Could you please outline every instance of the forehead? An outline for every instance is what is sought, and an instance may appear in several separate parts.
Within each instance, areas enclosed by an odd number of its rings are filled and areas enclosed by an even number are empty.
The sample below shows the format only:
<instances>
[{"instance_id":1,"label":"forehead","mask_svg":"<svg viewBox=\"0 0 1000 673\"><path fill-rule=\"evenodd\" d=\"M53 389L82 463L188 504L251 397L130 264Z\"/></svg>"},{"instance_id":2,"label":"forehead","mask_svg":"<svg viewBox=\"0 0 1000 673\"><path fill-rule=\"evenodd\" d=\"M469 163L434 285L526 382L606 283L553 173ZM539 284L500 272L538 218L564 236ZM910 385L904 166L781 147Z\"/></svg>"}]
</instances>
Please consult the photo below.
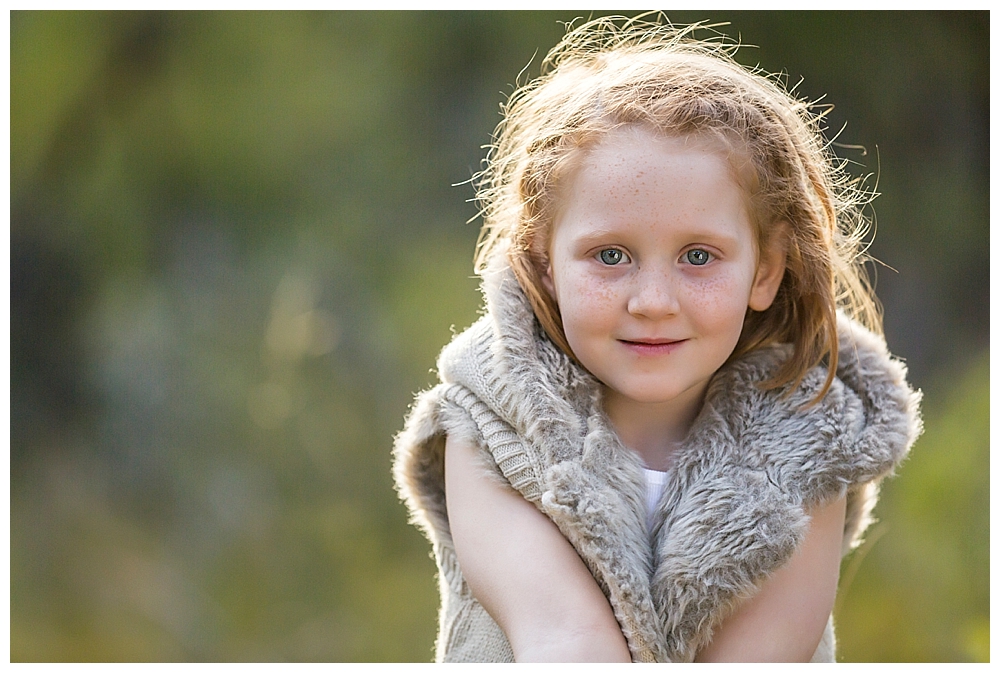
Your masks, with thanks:
<instances>
[{"instance_id":1,"label":"forehead","mask_svg":"<svg viewBox=\"0 0 1000 673\"><path fill-rule=\"evenodd\" d=\"M643 154L650 155L656 153L697 153L710 154L723 160L729 172L729 177L741 190L748 209L752 209L750 195L756 191L758 179L753 163L740 140L722 132L708 130L693 134L670 133L646 124L628 124L594 134L578 143L562 160L550 177L549 196L560 209L579 175L586 168L595 169L606 163L612 155L630 153L635 158ZM622 172L636 166L634 162L621 164Z\"/></svg>"},{"instance_id":2,"label":"forehead","mask_svg":"<svg viewBox=\"0 0 1000 673\"><path fill-rule=\"evenodd\" d=\"M582 146L575 165L582 166L595 161L595 155L610 153L632 147L642 148L649 153L653 152L678 154L689 153L698 153L711 155L723 159L731 171L733 180L742 187L747 176L741 175L751 166L747 152L741 149L742 143L738 140L721 131L706 130L696 133L675 133L661 130L647 124L632 124L621 126L593 138L591 142Z\"/></svg>"},{"instance_id":3,"label":"forehead","mask_svg":"<svg viewBox=\"0 0 1000 673\"><path fill-rule=\"evenodd\" d=\"M597 138L587 147L583 148L578 164L582 168L608 167L609 160L616 160L622 170L653 168L656 163L670 163L696 157L712 157L711 161L718 159L728 164L733 153L729 145L713 135L684 135L664 133L645 126L628 125L614 129Z\"/></svg>"},{"instance_id":4,"label":"forehead","mask_svg":"<svg viewBox=\"0 0 1000 673\"><path fill-rule=\"evenodd\" d=\"M664 147L666 151L710 154L727 178L728 191L739 203L740 219L747 222L755 248L762 244L763 223L767 218L757 204L754 195L758 183L754 163L739 137L732 138L723 131L707 131L685 134L668 132L645 123L621 125L577 138L572 148L556 163L543 188L545 215L525 238L534 264L543 268L550 256L560 224L574 205L587 209L579 195L589 192L593 195L600 183L601 167L618 152ZM643 178L655 180L659 173L654 169L645 172L631 189L633 195L649 191L648 186L641 184ZM637 164L620 161L619 166L624 177L630 167L634 170ZM618 193L624 198L626 190L622 189ZM603 205L614 203L606 200ZM584 180L578 180L585 173Z\"/></svg>"},{"instance_id":5,"label":"forehead","mask_svg":"<svg viewBox=\"0 0 1000 673\"><path fill-rule=\"evenodd\" d=\"M625 211L630 217L636 214L632 210L639 206L654 207L682 208L689 203L703 205L714 198L736 200L741 209L747 209L745 190L737 176L739 159L728 145L713 137L667 135L648 128L631 126L616 129L604 135L580 153L573 167L564 177L558 191L559 215L583 201L591 208L598 206Z\"/></svg>"}]
</instances>

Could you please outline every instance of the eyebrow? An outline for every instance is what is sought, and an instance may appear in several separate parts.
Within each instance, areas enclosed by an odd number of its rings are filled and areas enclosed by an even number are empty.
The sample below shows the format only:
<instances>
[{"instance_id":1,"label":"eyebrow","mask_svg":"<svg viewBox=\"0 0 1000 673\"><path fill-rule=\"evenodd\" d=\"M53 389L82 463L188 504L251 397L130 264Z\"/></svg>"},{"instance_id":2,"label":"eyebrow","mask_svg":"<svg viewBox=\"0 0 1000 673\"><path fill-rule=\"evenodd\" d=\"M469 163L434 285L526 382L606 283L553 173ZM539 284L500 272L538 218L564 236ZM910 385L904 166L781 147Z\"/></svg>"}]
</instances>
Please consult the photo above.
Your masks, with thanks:
<instances>
[{"instance_id":1,"label":"eyebrow","mask_svg":"<svg viewBox=\"0 0 1000 673\"><path fill-rule=\"evenodd\" d=\"M591 230L579 236L576 240L581 241L596 241L601 239L619 237L627 233L629 233L622 228L600 228L602 229Z\"/></svg>"},{"instance_id":2,"label":"eyebrow","mask_svg":"<svg viewBox=\"0 0 1000 673\"><path fill-rule=\"evenodd\" d=\"M603 227L586 232L576 238L575 242L580 245L587 245L597 243L609 239L630 237L635 234L626 226L620 227ZM737 241L737 237L731 234L712 230L711 228L699 227L686 232L686 238L701 240L707 243L732 243Z\"/></svg>"}]
</instances>

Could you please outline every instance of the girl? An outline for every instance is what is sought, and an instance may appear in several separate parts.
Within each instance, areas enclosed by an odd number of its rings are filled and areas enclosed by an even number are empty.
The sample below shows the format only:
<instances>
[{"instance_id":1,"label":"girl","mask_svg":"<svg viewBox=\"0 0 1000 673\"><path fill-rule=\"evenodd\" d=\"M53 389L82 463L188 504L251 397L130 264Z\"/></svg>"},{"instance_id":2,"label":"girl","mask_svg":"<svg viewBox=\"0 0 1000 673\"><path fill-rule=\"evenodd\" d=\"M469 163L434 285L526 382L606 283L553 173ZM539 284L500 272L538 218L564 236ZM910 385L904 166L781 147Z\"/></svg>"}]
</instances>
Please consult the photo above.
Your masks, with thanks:
<instances>
[{"instance_id":1,"label":"girl","mask_svg":"<svg viewBox=\"0 0 1000 673\"><path fill-rule=\"evenodd\" d=\"M772 81L737 65L724 45L692 40L691 30L641 22L600 19L571 30L543 63L543 76L518 91L508 105L481 185L485 222L476 258L487 306L484 316L443 350L437 366L443 383L419 396L395 447L395 478L414 520L433 543L442 596L437 653L438 661L834 661L832 614L841 555L857 545L875 500L878 482L903 458L919 432L918 395L905 383L905 369L884 348L875 301L860 269L860 199L825 149L815 116Z\"/></svg>"}]
</instances>

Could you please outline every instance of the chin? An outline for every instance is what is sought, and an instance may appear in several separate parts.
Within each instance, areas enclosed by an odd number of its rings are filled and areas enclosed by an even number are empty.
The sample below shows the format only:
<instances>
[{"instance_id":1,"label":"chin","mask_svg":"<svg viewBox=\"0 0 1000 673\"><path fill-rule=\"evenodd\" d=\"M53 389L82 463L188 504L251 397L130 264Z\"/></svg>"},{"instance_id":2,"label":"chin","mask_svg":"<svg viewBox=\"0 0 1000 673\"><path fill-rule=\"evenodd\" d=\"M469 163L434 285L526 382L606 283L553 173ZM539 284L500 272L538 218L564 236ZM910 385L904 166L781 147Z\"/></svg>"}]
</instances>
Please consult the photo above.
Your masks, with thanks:
<instances>
[{"instance_id":1,"label":"chin","mask_svg":"<svg viewBox=\"0 0 1000 673\"><path fill-rule=\"evenodd\" d=\"M631 392L625 391L619 393L636 402L646 404L659 404L668 403L676 399L681 395L681 391L671 390L650 390L649 389Z\"/></svg>"},{"instance_id":2,"label":"chin","mask_svg":"<svg viewBox=\"0 0 1000 673\"><path fill-rule=\"evenodd\" d=\"M681 401L690 402L693 396L699 396L705 390L707 381L698 381L684 386L684 382L674 381L674 385L664 385L663 378L668 378L665 376L656 381L650 381L648 385L634 386L627 389L619 388L618 393L634 401L634 402L653 405L658 404L666 404Z\"/></svg>"}]
</instances>

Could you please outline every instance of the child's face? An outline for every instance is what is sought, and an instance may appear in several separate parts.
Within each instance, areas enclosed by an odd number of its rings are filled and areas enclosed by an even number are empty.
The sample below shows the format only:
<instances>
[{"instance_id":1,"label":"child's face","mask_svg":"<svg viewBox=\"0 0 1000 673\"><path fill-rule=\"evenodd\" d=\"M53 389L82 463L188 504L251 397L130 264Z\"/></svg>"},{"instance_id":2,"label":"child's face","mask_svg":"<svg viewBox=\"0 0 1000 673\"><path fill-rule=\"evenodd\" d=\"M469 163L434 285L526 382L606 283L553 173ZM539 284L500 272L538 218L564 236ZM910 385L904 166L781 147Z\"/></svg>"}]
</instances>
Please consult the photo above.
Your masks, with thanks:
<instances>
[{"instance_id":1,"label":"child's face","mask_svg":"<svg viewBox=\"0 0 1000 673\"><path fill-rule=\"evenodd\" d=\"M734 180L726 158L716 146L690 139L659 136L643 128L627 128L615 131L590 150L562 191L561 207L549 240L549 266L542 280L558 304L567 340L581 363L608 387L608 396L619 395L639 403L699 403L710 378L733 352L741 333L747 308L764 311L773 301L784 270L784 253L770 253L759 265L752 228L740 188Z\"/></svg>"}]
</instances>

